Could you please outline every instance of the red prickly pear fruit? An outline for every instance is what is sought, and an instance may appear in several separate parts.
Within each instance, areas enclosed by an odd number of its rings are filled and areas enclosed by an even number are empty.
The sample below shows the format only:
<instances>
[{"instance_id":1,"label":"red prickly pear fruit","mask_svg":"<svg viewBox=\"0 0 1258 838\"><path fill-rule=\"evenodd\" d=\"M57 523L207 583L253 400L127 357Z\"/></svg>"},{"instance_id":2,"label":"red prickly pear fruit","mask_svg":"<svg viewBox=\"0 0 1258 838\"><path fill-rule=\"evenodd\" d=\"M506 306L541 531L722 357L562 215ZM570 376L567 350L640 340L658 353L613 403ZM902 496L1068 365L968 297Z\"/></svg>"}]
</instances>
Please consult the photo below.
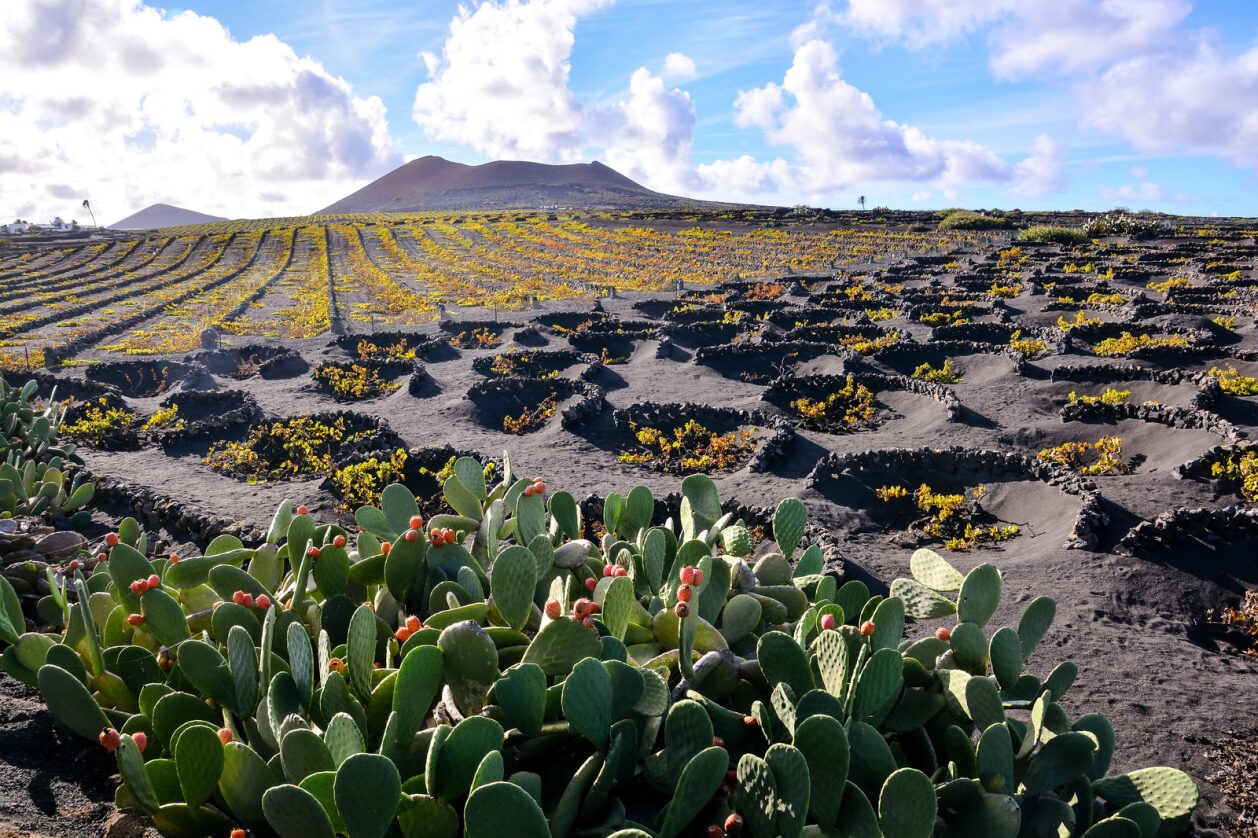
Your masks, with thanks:
<instances>
[{"instance_id":1,"label":"red prickly pear fruit","mask_svg":"<svg viewBox=\"0 0 1258 838\"><path fill-rule=\"evenodd\" d=\"M243 595L242 600L240 604L247 608L252 608L254 605L254 597L250 594L247 593Z\"/></svg>"},{"instance_id":2,"label":"red prickly pear fruit","mask_svg":"<svg viewBox=\"0 0 1258 838\"><path fill-rule=\"evenodd\" d=\"M81 569L82 565L79 560L75 559L69 563L69 570L72 572Z\"/></svg>"},{"instance_id":3,"label":"red prickly pear fruit","mask_svg":"<svg viewBox=\"0 0 1258 838\"><path fill-rule=\"evenodd\" d=\"M391 549L391 542L385 541L381 543L380 547L382 555L388 555Z\"/></svg>"},{"instance_id":4,"label":"red prickly pear fruit","mask_svg":"<svg viewBox=\"0 0 1258 838\"><path fill-rule=\"evenodd\" d=\"M717 736L713 738L713 747L725 748L725 743L721 737Z\"/></svg>"},{"instance_id":5,"label":"red prickly pear fruit","mask_svg":"<svg viewBox=\"0 0 1258 838\"><path fill-rule=\"evenodd\" d=\"M142 626L145 622L145 617L141 614L130 614L127 618L128 624L134 627Z\"/></svg>"},{"instance_id":6,"label":"red prickly pear fruit","mask_svg":"<svg viewBox=\"0 0 1258 838\"><path fill-rule=\"evenodd\" d=\"M308 506L301 504L296 507L295 512L299 515L307 515L309 512Z\"/></svg>"},{"instance_id":7,"label":"red prickly pear fruit","mask_svg":"<svg viewBox=\"0 0 1258 838\"><path fill-rule=\"evenodd\" d=\"M866 620L860 627L860 632L863 636L870 637L875 631L875 626L874 622L870 620Z\"/></svg>"},{"instance_id":8,"label":"red prickly pear fruit","mask_svg":"<svg viewBox=\"0 0 1258 838\"><path fill-rule=\"evenodd\" d=\"M697 587L702 585L703 578L703 572L695 567L693 574L693 585Z\"/></svg>"},{"instance_id":9,"label":"red prickly pear fruit","mask_svg":"<svg viewBox=\"0 0 1258 838\"><path fill-rule=\"evenodd\" d=\"M272 601L268 595L264 594L260 594L255 601L257 607L263 610L269 610L272 605Z\"/></svg>"},{"instance_id":10,"label":"red prickly pear fruit","mask_svg":"<svg viewBox=\"0 0 1258 838\"><path fill-rule=\"evenodd\" d=\"M616 565L613 572L613 576L618 577L624 577L628 575L628 570L624 566Z\"/></svg>"},{"instance_id":11,"label":"red prickly pear fruit","mask_svg":"<svg viewBox=\"0 0 1258 838\"><path fill-rule=\"evenodd\" d=\"M234 740L234 733L229 729L224 727L218 730L218 736L222 744L226 745Z\"/></svg>"},{"instance_id":12,"label":"red prickly pear fruit","mask_svg":"<svg viewBox=\"0 0 1258 838\"><path fill-rule=\"evenodd\" d=\"M536 493L536 488L532 485L528 485L523 491L523 495L526 497L533 497Z\"/></svg>"},{"instance_id":13,"label":"red prickly pear fruit","mask_svg":"<svg viewBox=\"0 0 1258 838\"><path fill-rule=\"evenodd\" d=\"M419 531L412 529L405 531L403 539L409 543L414 543L419 538Z\"/></svg>"},{"instance_id":14,"label":"red prickly pear fruit","mask_svg":"<svg viewBox=\"0 0 1258 838\"><path fill-rule=\"evenodd\" d=\"M148 589L147 582L143 579L138 579L129 584L129 588L133 594L138 596L143 594Z\"/></svg>"},{"instance_id":15,"label":"red prickly pear fruit","mask_svg":"<svg viewBox=\"0 0 1258 838\"><path fill-rule=\"evenodd\" d=\"M332 545L337 548L344 548L347 543L345 536L341 535L336 535L332 541Z\"/></svg>"},{"instance_id":16,"label":"red prickly pear fruit","mask_svg":"<svg viewBox=\"0 0 1258 838\"><path fill-rule=\"evenodd\" d=\"M402 627L397 630L395 634L396 639L401 643L405 643L411 637L412 633L408 628Z\"/></svg>"},{"instance_id":17,"label":"red prickly pear fruit","mask_svg":"<svg viewBox=\"0 0 1258 838\"><path fill-rule=\"evenodd\" d=\"M593 621L591 616L588 615L582 618L582 625L587 628L593 628Z\"/></svg>"},{"instance_id":18,"label":"red prickly pear fruit","mask_svg":"<svg viewBox=\"0 0 1258 838\"><path fill-rule=\"evenodd\" d=\"M247 838L247 834L245 829L241 828L234 828L231 832L229 838Z\"/></svg>"},{"instance_id":19,"label":"red prickly pear fruit","mask_svg":"<svg viewBox=\"0 0 1258 838\"><path fill-rule=\"evenodd\" d=\"M151 574L147 579L147 585L149 589L160 587L161 583L160 577L156 574Z\"/></svg>"},{"instance_id":20,"label":"red prickly pear fruit","mask_svg":"<svg viewBox=\"0 0 1258 838\"><path fill-rule=\"evenodd\" d=\"M138 732L132 735L132 737L139 751L143 753L147 744L147 736L142 732Z\"/></svg>"},{"instance_id":21,"label":"red prickly pear fruit","mask_svg":"<svg viewBox=\"0 0 1258 838\"><path fill-rule=\"evenodd\" d=\"M690 612L690 607L688 603L683 601L678 601L674 607L674 611L679 618L686 618Z\"/></svg>"},{"instance_id":22,"label":"red prickly pear fruit","mask_svg":"<svg viewBox=\"0 0 1258 838\"><path fill-rule=\"evenodd\" d=\"M726 833L732 835L736 835L743 829L745 822L743 816L737 813L732 813L727 817L724 825Z\"/></svg>"},{"instance_id":23,"label":"red prickly pear fruit","mask_svg":"<svg viewBox=\"0 0 1258 838\"><path fill-rule=\"evenodd\" d=\"M169 557L169 563L173 565L174 564L178 564L181 559L179 555L175 553L171 553Z\"/></svg>"},{"instance_id":24,"label":"red prickly pear fruit","mask_svg":"<svg viewBox=\"0 0 1258 838\"><path fill-rule=\"evenodd\" d=\"M100 733L99 738L99 742L107 751L114 752L121 746L121 737L118 731L113 728L107 728Z\"/></svg>"},{"instance_id":25,"label":"red prickly pear fruit","mask_svg":"<svg viewBox=\"0 0 1258 838\"><path fill-rule=\"evenodd\" d=\"M680 572L680 581L686 585L695 585L695 579L696 569L692 566L684 566Z\"/></svg>"},{"instance_id":26,"label":"red prickly pear fruit","mask_svg":"<svg viewBox=\"0 0 1258 838\"><path fill-rule=\"evenodd\" d=\"M407 617L405 622L407 629L413 633L420 630L422 628L422 624L420 618L414 615L411 615Z\"/></svg>"},{"instance_id":27,"label":"red prickly pear fruit","mask_svg":"<svg viewBox=\"0 0 1258 838\"><path fill-rule=\"evenodd\" d=\"M246 595L243 591L237 590L232 595L232 601L236 604L243 605L245 595Z\"/></svg>"},{"instance_id":28,"label":"red prickly pear fruit","mask_svg":"<svg viewBox=\"0 0 1258 838\"><path fill-rule=\"evenodd\" d=\"M940 640L946 642L950 640L951 632L947 627L939 627L935 632L935 636Z\"/></svg>"},{"instance_id":29,"label":"red prickly pear fruit","mask_svg":"<svg viewBox=\"0 0 1258 838\"><path fill-rule=\"evenodd\" d=\"M833 630L836 626L836 619L833 614L826 614L821 617L820 625L823 630Z\"/></svg>"},{"instance_id":30,"label":"red prickly pear fruit","mask_svg":"<svg viewBox=\"0 0 1258 838\"><path fill-rule=\"evenodd\" d=\"M418 530L422 529L424 525L424 520L422 516L417 515L410 517L409 525L411 529Z\"/></svg>"},{"instance_id":31,"label":"red prickly pear fruit","mask_svg":"<svg viewBox=\"0 0 1258 838\"><path fill-rule=\"evenodd\" d=\"M705 831L706 838L724 838L724 831L721 825L717 824L710 824Z\"/></svg>"},{"instance_id":32,"label":"red prickly pear fruit","mask_svg":"<svg viewBox=\"0 0 1258 838\"><path fill-rule=\"evenodd\" d=\"M95 555L96 561L99 563L103 563L108 561L108 556L105 552L101 552Z\"/></svg>"},{"instance_id":33,"label":"red prickly pear fruit","mask_svg":"<svg viewBox=\"0 0 1258 838\"><path fill-rule=\"evenodd\" d=\"M104 541L107 546L112 547L117 546L120 542L120 538L118 534L113 532L105 534Z\"/></svg>"},{"instance_id":34,"label":"red prickly pear fruit","mask_svg":"<svg viewBox=\"0 0 1258 838\"><path fill-rule=\"evenodd\" d=\"M545 613L548 618L553 620L558 619L562 612L561 606L558 600L554 599L549 599L545 605Z\"/></svg>"},{"instance_id":35,"label":"red prickly pear fruit","mask_svg":"<svg viewBox=\"0 0 1258 838\"><path fill-rule=\"evenodd\" d=\"M678 600L681 602L689 602L691 599L693 594L693 590L691 586L685 583L684 585L680 586L677 593Z\"/></svg>"},{"instance_id":36,"label":"red prickly pear fruit","mask_svg":"<svg viewBox=\"0 0 1258 838\"><path fill-rule=\"evenodd\" d=\"M607 577L611 577L613 574L613 565L605 565L602 569L602 576L606 578Z\"/></svg>"},{"instance_id":37,"label":"red prickly pear fruit","mask_svg":"<svg viewBox=\"0 0 1258 838\"><path fill-rule=\"evenodd\" d=\"M590 577L585 580L585 586L589 592L593 592L597 586L597 582L595 578Z\"/></svg>"},{"instance_id":38,"label":"red prickly pear fruit","mask_svg":"<svg viewBox=\"0 0 1258 838\"><path fill-rule=\"evenodd\" d=\"M742 720L744 725L748 727L755 727L758 723L756 717L749 715L745 715Z\"/></svg>"},{"instance_id":39,"label":"red prickly pear fruit","mask_svg":"<svg viewBox=\"0 0 1258 838\"><path fill-rule=\"evenodd\" d=\"M307 549L307 554L310 558L315 559L319 558L321 552L320 547L312 546Z\"/></svg>"},{"instance_id":40,"label":"red prickly pear fruit","mask_svg":"<svg viewBox=\"0 0 1258 838\"><path fill-rule=\"evenodd\" d=\"M537 494L544 494L546 490L546 484L540 480L536 480L533 486Z\"/></svg>"}]
</instances>

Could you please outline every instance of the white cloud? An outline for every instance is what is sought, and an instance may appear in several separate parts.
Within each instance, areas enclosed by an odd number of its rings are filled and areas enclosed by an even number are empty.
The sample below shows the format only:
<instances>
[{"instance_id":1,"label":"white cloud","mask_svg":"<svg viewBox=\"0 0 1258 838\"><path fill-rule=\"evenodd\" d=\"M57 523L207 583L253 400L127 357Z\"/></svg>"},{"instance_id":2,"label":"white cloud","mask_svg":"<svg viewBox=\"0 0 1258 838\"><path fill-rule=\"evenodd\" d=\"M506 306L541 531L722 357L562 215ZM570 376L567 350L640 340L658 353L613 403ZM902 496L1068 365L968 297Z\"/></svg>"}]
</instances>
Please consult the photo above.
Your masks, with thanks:
<instances>
[{"instance_id":1,"label":"white cloud","mask_svg":"<svg viewBox=\"0 0 1258 838\"><path fill-rule=\"evenodd\" d=\"M608 4L608 0L488 0L473 9L461 6L452 23L440 56L423 55L431 79L417 88L412 116L429 137L466 144L497 158L525 159L543 162L577 162L584 159L583 106L568 86L571 56L578 18Z\"/></svg>"},{"instance_id":2,"label":"white cloud","mask_svg":"<svg viewBox=\"0 0 1258 838\"><path fill-rule=\"evenodd\" d=\"M928 138L920 129L884 118L869 95L841 79L836 52L828 42L813 40L799 47L781 85L772 84L740 93L735 103L738 124L763 128L770 144L791 147L798 157L803 180L819 191L875 180L933 181L946 184L1005 181L1012 175L1012 167L984 146L968 141L944 141Z\"/></svg>"},{"instance_id":3,"label":"white cloud","mask_svg":"<svg viewBox=\"0 0 1258 838\"><path fill-rule=\"evenodd\" d=\"M1258 45L1238 54L1201 32L1195 39L1174 49L1138 57L1114 65L1096 81L1081 88L1087 126L1126 137L1139 150L1158 153L1178 150L1215 154L1250 169L1258 169Z\"/></svg>"},{"instance_id":4,"label":"white cloud","mask_svg":"<svg viewBox=\"0 0 1258 838\"><path fill-rule=\"evenodd\" d=\"M611 167L631 178L663 191L685 191L696 185L691 157L695 110L689 95L679 89L666 90L663 80L642 67L632 73L628 98L590 114L590 139L604 149L602 156Z\"/></svg>"},{"instance_id":5,"label":"white cloud","mask_svg":"<svg viewBox=\"0 0 1258 838\"><path fill-rule=\"evenodd\" d=\"M696 74L696 64L692 58L680 52L672 52L667 55L665 59L663 73L668 78L680 81L692 79Z\"/></svg>"},{"instance_id":6,"label":"white cloud","mask_svg":"<svg viewBox=\"0 0 1258 838\"><path fill-rule=\"evenodd\" d=\"M1046 135L1040 134L1029 149L1029 156L1016 164L1010 191L1012 195L1035 198L1063 190L1066 184L1064 171L1065 149Z\"/></svg>"},{"instance_id":7,"label":"white cloud","mask_svg":"<svg viewBox=\"0 0 1258 838\"><path fill-rule=\"evenodd\" d=\"M1109 63L1145 53L1166 43L1175 27L1191 13L1191 5L1182 0L1027 0L1017 7L1017 16L995 31L992 38L993 48L990 63L993 71L1001 78L1021 78L1045 72L1070 74L1093 70Z\"/></svg>"},{"instance_id":8,"label":"white cloud","mask_svg":"<svg viewBox=\"0 0 1258 838\"><path fill-rule=\"evenodd\" d=\"M35 216L75 213L82 198L91 198L100 222L112 221L159 200L226 216L309 213L402 161L392 146L381 100L356 97L350 85L270 35L238 43L216 20L187 12L170 17L135 0L6 0L0 20L0 174L3 178L0 212Z\"/></svg>"},{"instance_id":9,"label":"white cloud","mask_svg":"<svg viewBox=\"0 0 1258 838\"><path fill-rule=\"evenodd\" d=\"M1097 190L1101 198L1108 201L1133 201L1156 202L1170 200L1171 196L1158 184L1146 181L1135 184L1126 184L1116 188L1102 186Z\"/></svg>"},{"instance_id":10,"label":"white cloud","mask_svg":"<svg viewBox=\"0 0 1258 838\"><path fill-rule=\"evenodd\" d=\"M830 16L835 20L864 34L891 41L903 42L915 48L952 41L991 24L1019 5L1018 0L849 0L844 10Z\"/></svg>"}]
</instances>

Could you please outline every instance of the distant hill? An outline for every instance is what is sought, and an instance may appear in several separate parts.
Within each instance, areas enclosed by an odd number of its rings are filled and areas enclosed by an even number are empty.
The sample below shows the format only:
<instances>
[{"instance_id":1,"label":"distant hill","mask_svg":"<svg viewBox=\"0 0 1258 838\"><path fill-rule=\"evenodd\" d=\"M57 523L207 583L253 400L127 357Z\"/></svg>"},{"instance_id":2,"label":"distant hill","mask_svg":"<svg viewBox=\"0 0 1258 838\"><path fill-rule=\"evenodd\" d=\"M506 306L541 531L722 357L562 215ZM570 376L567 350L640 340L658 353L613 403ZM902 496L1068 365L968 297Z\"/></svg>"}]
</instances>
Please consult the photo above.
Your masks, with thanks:
<instances>
[{"instance_id":1,"label":"distant hill","mask_svg":"<svg viewBox=\"0 0 1258 838\"><path fill-rule=\"evenodd\" d=\"M316 213L325 214L364 212L403 212L557 208L640 210L662 210L696 208L727 208L733 205L682 198L652 191L597 161L586 164L555 165L516 161L496 161L474 166L449 161L435 156L427 156L411 161Z\"/></svg>"},{"instance_id":2,"label":"distant hill","mask_svg":"<svg viewBox=\"0 0 1258 838\"><path fill-rule=\"evenodd\" d=\"M141 230L200 224L223 221L227 219L198 212L166 204L158 203L145 208L130 216L107 226L116 230Z\"/></svg>"}]
</instances>

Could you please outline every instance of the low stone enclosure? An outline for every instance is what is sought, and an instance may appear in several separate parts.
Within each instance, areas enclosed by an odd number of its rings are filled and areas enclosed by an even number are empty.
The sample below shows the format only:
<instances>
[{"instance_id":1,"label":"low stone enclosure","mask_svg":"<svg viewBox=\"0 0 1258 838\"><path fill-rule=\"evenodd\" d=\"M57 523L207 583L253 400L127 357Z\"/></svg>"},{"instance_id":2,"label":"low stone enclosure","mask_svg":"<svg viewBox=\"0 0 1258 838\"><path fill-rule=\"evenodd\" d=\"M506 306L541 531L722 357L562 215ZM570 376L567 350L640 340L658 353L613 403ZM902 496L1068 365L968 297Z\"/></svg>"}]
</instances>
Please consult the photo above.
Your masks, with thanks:
<instances>
[{"instance_id":1,"label":"low stone enclosure","mask_svg":"<svg viewBox=\"0 0 1258 838\"><path fill-rule=\"evenodd\" d=\"M574 401L558 410L562 427L568 429L576 427L601 414L605 401L603 389L586 381L563 378L496 378L476 383L467 392L467 397L473 404L477 421L486 428L500 431L504 429L504 419L518 416L524 411L534 411L546 400L553 399L561 405L576 396Z\"/></svg>"},{"instance_id":2,"label":"low stone enclosure","mask_svg":"<svg viewBox=\"0 0 1258 838\"><path fill-rule=\"evenodd\" d=\"M692 419L714 433L727 433L734 430L753 427L765 430L767 435L758 441L754 452L740 467L746 466L753 472L767 471L772 463L784 457L795 434L793 424L785 418L761 412L717 407L689 402L672 404L644 402L613 411L613 421L626 443L635 438L635 427L647 427L657 429L663 433L670 433Z\"/></svg>"},{"instance_id":3,"label":"low stone enclosure","mask_svg":"<svg viewBox=\"0 0 1258 838\"><path fill-rule=\"evenodd\" d=\"M263 414L254 397L243 390L205 391L189 391L173 393L161 402L161 408L177 407L176 419L184 421L183 427L167 429L157 429L152 434L153 440L160 445L172 445L185 440L220 436L228 430L249 425L261 419Z\"/></svg>"},{"instance_id":4,"label":"low stone enclosure","mask_svg":"<svg viewBox=\"0 0 1258 838\"><path fill-rule=\"evenodd\" d=\"M171 361L112 361L92 363L86 366L84 373L86 380L113 386L123 395L131 397L150 397L164 393L185 382L198 370L205 372L204 368L193 364Z\"/></svg>"},{"instance_id":5,"label":"low stone enclosure","mask_svg":"<svg viewBox=\"0 0 1258 838\"><path fill-rule=\"evenodd\" d=\"M915 379L901 375L888 375L871 372L855 372L850 375L854 382L872 390L876 398L879 391L896 390L920 395L940 403L947 415L947 422L960 422L962 403L953 390L941 384ZM800 376L787 375L773 380L761 396L762 400L772 403L786 410L790 401L803 397L814 399L821 399L845 386L848 376L826 375Z\"/></svg>"},{"instance_id":6,"label":"low stone enclosure","mask_svg":"<svg viewBox=\"0 0 1258 838\"><path fill-rule=\"evenodd\" d=\"M240 380L244 380L256 375L268 380L288 378L304 374L309 371L309 364L298 353L287 347L263 344L250 344L236 348L226 348L219 350L203 350L190 355L184 360L202 365L214 375Z\"/></svg>"},{"instance_id":7,"label":"low stone enclosure","mask_svg":"<svg viewBox=\"0 0 1258 838\"><path fill-rule=\"evenodd\" d=\"M1102 510L1102 497L1091 480L1061 466L1021 454L986 449L955 447L954 448L895 448L844 454L833 453L820 460L807 477L807 486L817 489L824 481L865 471L898 471L946 475L973 474L992 474L1039 481L1081 500L1070 535L1064 546L1068 549L1097 550L1100 543L1100 534L1109 522L1109 515Z\"/></svg>"}]
</instances>

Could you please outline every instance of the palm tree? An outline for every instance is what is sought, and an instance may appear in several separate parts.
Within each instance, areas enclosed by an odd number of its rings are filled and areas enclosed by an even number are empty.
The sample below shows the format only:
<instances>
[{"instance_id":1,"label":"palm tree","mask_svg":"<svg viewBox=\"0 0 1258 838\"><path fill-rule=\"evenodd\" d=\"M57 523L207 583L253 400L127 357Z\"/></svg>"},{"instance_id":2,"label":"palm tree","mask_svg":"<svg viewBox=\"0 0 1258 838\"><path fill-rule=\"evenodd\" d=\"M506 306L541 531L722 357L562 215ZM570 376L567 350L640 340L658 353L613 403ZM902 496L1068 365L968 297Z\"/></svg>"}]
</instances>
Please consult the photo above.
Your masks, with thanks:
<instances>
[{"instance_id":1,"label":"palm tree","mask_svg":"<svg viewBox=\"0 0 1258 838\"><path fill-rule=\"evenodd\" d=\"M93 225L94 227L98 226L94 217L94 213L91 207L89 199L84 199L82 203L82 207L88 210L92 218Z\"/></svg>"},{"instance_id":2,"label":"palm tree","mask_svg":"<svg viewBox=\"0 0 1258 838\"><path fill-rule=\"evenodd\" d=\"M858 197L858 202L862 210L864 210L866 201L866 197L862 195Z\"/></svg>"}]
</instances>

